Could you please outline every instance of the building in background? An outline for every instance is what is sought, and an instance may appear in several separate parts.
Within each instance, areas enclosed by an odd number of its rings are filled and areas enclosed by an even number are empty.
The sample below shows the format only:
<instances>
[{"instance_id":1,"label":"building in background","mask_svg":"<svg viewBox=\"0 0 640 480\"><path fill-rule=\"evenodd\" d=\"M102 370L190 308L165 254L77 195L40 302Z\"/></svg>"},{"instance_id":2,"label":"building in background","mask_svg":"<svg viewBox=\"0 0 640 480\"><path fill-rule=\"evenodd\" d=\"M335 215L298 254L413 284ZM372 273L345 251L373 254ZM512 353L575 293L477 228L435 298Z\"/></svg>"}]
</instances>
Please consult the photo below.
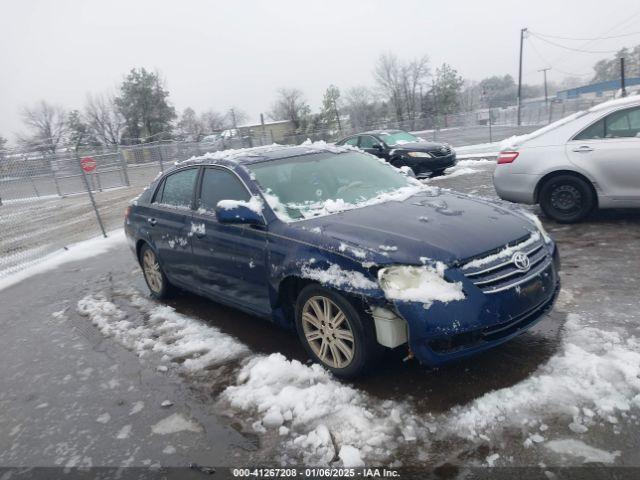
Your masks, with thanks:
<instances>
[{"instance_id":1,"label":"building in background","mask_svg":"<svg viewBox=\"0 0 640 480\"><path fill-rule=\"evenodd\" d=\"M603 101L606 99L617 97L617 93L620 89L620 80L618 79L573 88L556 92L557 99L563 100L584 99L598 99ZM640 77L625 79L625 84L628 94L640 88Z\"/></svg>"},{"instance_id":2,"label":"building in background","mask_svg":"<svg viewBox=\"0 0 640 480\"><path fill-rule=\"evenodd\" d=\"M292 121L288 120L283 120L279 121L273 121L255 124L244 125L239 127L238 128L241 137L261 138L265 140L261 143L287 143L288 141L294 133L295 127Z\"/></svg>"}]
</instances>

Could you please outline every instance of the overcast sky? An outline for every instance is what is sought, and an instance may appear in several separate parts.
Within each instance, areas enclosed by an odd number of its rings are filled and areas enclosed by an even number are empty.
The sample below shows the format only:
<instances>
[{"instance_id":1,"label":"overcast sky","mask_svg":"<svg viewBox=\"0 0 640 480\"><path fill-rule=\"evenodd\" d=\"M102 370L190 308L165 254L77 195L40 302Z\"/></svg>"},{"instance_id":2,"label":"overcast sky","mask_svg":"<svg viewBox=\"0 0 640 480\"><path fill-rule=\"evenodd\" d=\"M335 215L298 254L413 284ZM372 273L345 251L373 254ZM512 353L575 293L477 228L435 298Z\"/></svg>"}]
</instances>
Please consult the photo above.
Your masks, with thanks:
<instances>
[{"instance_id":1,"label":"overcast sky","mask_svg":"<svg viewBox=\"0 0 640 480\"><path fill-rule=\"evenodd\" d=\"M317 108L326 87L332 83L343 89L356 85L373 85L372 68L381 52L393 52L407 59L428 53L432 67L446 61L467 78L478 80L489 75L510 73L516 78L519 30L524 27L543 34L582 38L640 31L640 5L637 0L562 0L527 2L495 0L476 1L426 0L329 1L313 0L230 1L162 0L2 0L0 7L0 135L11 138L21 128L19 108L42 99L70 108L82 108L87 93L115 89L129 69L142 66L163 73L171 100L179 112L188 105L199 111L212 108L223 112L234 104L249 114L252 120L268 110L279 87L298 87L305 93L313 108ZM560 79L564 72L588 74L594 61L609 54L589 54L567 51L531 37L525 43L524 78L527 83L540 83L543 75L535 70L551 64L550 79ZM640 35L596 41L583 48L606 51L640 43ZM558 43L580 47L587 42L558 39Z\"/></svg>"}]
</instances>

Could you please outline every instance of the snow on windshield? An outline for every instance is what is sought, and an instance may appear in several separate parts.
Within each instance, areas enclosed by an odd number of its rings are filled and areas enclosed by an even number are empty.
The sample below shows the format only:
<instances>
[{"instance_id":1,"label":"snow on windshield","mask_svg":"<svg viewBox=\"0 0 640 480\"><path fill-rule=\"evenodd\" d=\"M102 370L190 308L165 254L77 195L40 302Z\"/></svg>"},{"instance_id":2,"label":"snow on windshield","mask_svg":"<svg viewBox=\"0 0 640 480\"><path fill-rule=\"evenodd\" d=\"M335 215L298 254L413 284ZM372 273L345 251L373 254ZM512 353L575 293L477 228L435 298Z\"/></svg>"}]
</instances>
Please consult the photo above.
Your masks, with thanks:
<instances>
[{"instance_id":1,"label":"snow on windshield","mask_svg":"<svg viewBox=\"0 0 640 480\"><path fill-rule=\"evenodd\" d=\"M252 172L268 203L281 220L289 221L322 216L342 211L390 201L402 201L424 190L434 190L407 176L387 163L373 156L358 151L340 149L338 154L326 151L324 145L306 144L316 155L306 155L248 165L247 168Z\"/></svg>"}]
</instances>

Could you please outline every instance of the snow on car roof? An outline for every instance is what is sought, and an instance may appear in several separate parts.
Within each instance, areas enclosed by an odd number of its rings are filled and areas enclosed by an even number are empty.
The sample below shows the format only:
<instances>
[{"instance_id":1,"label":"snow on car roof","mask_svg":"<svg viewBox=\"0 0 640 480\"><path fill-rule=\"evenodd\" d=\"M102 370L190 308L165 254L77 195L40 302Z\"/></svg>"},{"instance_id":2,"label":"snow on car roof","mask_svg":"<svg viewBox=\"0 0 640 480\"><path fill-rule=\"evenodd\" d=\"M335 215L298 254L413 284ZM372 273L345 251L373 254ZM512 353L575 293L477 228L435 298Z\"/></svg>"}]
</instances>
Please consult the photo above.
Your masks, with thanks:
<instances>
[{"instance_id":1,"label":"snow on car roof","mask_svg":"<svg viewBox=\"0 0 640 480\"><path fill-rule=\"evenodd\" d=\"M589 112L595 112L607 109L613 107L635 104L640 102L640 95L635 94L624 97L607 101L596 105L588 109Z\"/></svg>"},{"instance_id":2,"label":"snow on car roof","mask_svg":"<svg viewBox=\"0 0 640 480\"><path fill-rule=\"evenodd\" d=\"M308 140L299 145L286 145L274 144L266 146L236 149L231 149L220 151L207 153L201 156L194 156L186 160L176 162L175 166L182 166L192 164L202 164L223 162L242 163L247 164L297 156L319 153L342 153L358 149L351 146L338 146L321 141L312 142Z\"/></svg>"}]
</instances>

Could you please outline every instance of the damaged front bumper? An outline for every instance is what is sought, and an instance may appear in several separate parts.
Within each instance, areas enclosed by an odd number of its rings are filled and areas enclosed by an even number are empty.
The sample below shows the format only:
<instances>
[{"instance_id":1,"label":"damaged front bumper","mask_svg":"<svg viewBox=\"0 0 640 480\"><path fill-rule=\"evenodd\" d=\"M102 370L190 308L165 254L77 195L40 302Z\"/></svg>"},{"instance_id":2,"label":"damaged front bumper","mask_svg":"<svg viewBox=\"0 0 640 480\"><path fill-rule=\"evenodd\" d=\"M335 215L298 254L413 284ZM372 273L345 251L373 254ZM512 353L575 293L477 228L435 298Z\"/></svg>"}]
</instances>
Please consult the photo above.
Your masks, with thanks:
<instances>
[{"instance_id":1,"label":"damaged front bumper","mask_svg":"<svg viewBox=\"0 0 640 480\"><path fill-rule=\"evenodd\" d=\"M462 281L465 295L465 300L446 303L436 302L426 308L422 303L394 301L395 310L407 322L410 350L421 363L434 366L466 357L497 346L526 331L538 323L553 305L560 287L560 282L558 274L559 264L557 252L554 247L551 262L536 275L515 286L496 293L485 293L466 278L460 270L454 270L449 273L450 281Z\"/></svg>"}]
</instances>

